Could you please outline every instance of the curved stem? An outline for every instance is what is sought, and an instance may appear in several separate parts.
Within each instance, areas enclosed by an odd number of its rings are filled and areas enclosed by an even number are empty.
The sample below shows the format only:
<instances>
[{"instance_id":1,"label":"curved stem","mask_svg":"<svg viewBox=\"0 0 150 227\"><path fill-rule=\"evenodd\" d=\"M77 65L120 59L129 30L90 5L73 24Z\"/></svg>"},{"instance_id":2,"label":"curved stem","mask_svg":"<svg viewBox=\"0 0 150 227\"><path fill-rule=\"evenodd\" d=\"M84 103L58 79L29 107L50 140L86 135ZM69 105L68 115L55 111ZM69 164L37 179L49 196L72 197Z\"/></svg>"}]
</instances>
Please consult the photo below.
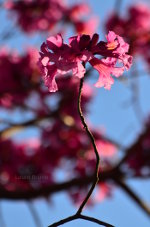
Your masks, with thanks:
<instances>
[{"instance_id":1,"label":"curved stem","mask_svg":"<svg viewBox=\"0 0 150 227\"><path fill-rule=\"evenodd\" d=\"M92 217L86 216L81 214L82 211L84 207L88 201L95 187L99 180L99 169L100 159L97 148L95 142L95 140L91 132L88 127L83 115L81 107L81 97L83 85L84 80L81 78L80 82L78 100L78 108L79 116L80 116L83 127L85 130L93 146L95 155L96 157L96 166L95 171L93 177L93 182L91 187L76 213L76 214L73 215L61 220L50 225L48 226L51 227L56 227L58 226L77 219L82 219L90 221L94 223L108 227L113 227L113 226L105 222L103 222L99 220Z\"/></svg>"},{"instance_id":2,"label":"curved stem","mask_svg":"<svg viewBox=\"0 0 150 227\"><path fill-rule=\"evenodd\" d=\"M93 182L91 187L89 191L79 208L76 214L81 214L82 211L84 207L88 201L88 200L90 197L95 187L99 180L99 173L98 175L99 169L100 159L97 148L95 142L95 140L91 132L88 127L83 115L81 107L81 97L83 85L84 80L85 79L81 78L80 83L78 99L78 111L81 119L82 125L83 123L83 128L84 128L93 146L96 158L96 166Z\"/></svg>"}]
</instances>

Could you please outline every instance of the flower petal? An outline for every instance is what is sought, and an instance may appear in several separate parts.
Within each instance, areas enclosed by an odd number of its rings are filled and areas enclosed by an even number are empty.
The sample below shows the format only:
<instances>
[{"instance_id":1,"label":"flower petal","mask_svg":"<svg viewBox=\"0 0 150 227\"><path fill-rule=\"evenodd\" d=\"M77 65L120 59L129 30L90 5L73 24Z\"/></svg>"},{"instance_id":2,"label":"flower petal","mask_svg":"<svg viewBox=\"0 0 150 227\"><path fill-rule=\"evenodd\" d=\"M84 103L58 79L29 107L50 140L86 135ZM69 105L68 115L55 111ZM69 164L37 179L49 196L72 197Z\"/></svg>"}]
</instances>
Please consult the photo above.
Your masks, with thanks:
<instances>
[{"instance_id":1,"label":"flower petal","mask_svg":"<svg viewBox=\"0 0 150 227\"><path fill-rule=\"evenodd\" d=\"M44 67L44 73L45 71L44 78L45 86L47 86L50 92L56 92L58 89L55 79L57 72L57 67L56 69L55 65L50 65L46 67Z\"/></svg>"},{"instance_id":2,"label":"flower petal","mask_svg":"<svg viewBox=\"0 0 150 227\"><path fill-rule=\"evenodd\" d=\"M54 51L62 46L63 42L63 40L61 34L57 34L56 36L50 36L47 40L47 42L48 48L52 50L53 51Z\"/></svg>"}]
</instances>

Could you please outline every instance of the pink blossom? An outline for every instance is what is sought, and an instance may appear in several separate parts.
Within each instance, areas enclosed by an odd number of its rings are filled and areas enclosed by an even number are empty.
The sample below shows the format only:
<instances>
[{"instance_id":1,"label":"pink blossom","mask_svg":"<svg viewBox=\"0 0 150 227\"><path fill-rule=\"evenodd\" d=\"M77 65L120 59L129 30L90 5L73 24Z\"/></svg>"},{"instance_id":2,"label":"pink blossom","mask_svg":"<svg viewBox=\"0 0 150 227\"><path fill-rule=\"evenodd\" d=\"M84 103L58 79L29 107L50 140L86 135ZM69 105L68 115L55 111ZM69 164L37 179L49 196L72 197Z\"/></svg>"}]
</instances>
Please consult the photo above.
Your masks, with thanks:
<instances>
[{"instance_id":1,"label":"pink blossom","mask_svg":"<svg viewBox=\"0 0 150 227\"><path fill-rule=\"evenodd\" d=\"M4 5L6 9L10 11L12 15L17 18L17 23L25 33L32 33L38 31L46 32L48 31L58 29L56 28L62 21L64 25L69 23L70 24L74 27L76 32L82 33L86 31L91 31L95 32L98 24L98 20L94 20L93 17L89 17L90 7L86 4L84 3L76 4L72 6L66 4L64 0L37 0L31 1L27 0L17 1L11 0L7 0ZM88 26L92 24L92 28Z\"/></svg>"},{"instance_id":2,"label":"pink blossom","mask_svg":"<svg viewBox=\"0 0 150 227\"><path fill-rule=\"evenodd\" d=\"M88 4L82 3L74 5L71 8L70 7L66 13L67 17L69 22L74 25L75 29L78 34L89 34L93 35L92 34L97 31L96 30L99 24L99 18L96 16L95 15L89 16L91 14L91 10Z\"/></svg>"},{"instance_id":3,"label":"pink blossom","mask_svg":"<svg viewBox=\"0 0 150 227\"><path fill-rule=\"evenodd\" d=\"M112 189L113 189L111 185L107 183L103 182L105 183L99 183L97 189L95 197L95 202L102 202L105 198L113 196L112 195Z\"/></svg>"},{"instance_id":4,"label":"pink blossom","mask_svg":"<svg viewBox=\"0 0 150 227\"><path fill-rule=\"evenodd\" d=\"M146 61L149 67L150 67L150 51L149 53L150 45L150 41L149 43L150 37L150 7L147 6L143 4L138 4L134 6L131 6L128 10L128 14L127 16L122 18L115 14L111 15L106 24L106 27L109 32L110 29L114 31L119 35L123 36L127 41L130 45L130 53L133 55L141 55Z\"/></svg>"},{"instance_id":5,"label":"pink blossom","mask_svg":"<svg viewBox=\"0 0 150 227\"><path fill-rule=\"evenodd\" d=\"M1 104L6 107L10 107L15 104L21 104L29 94L32 89L38 84L40 80L39 73L39 69L37 66L38 55L38 51L35 49L28 48L27 53L22 56L15 52L10 53L10 51L6 50L0 50L0 75L1 73L0 80L0 96L1 94L0 104Z\"/></svg>"},{"instance_id":6,"label":"pink blossom","mask_svg":"<svg viewBox=\"0 0 150 227\"><path fill-rule=\"evenodd\" d=\"M111 62L111 60L109 64L109 58L101 60L97 59L98 58L93 58L90 62L90 63L93 67L94 68L98 71L100 75L98 80L95 85L97 87L104 87L104 88L109 90L110 89L112 84L114 83L114 79L111 77L111 73L112 74L117 77L121 76L124 71L124 68L122 67L114 67Z\"/></svg>"},{"instance_id":7,"label":"pink blossom","mask_svg":"<svg viewBox=\"0 0 150 227\"><path fill-rule=\"evenodd\" d=\"M44 0L39 0L31 1L27 0L17 1L9 0L5 2L5 7L9 10L16 13L17 18L17 22L22 29L23 31L31 33L31 32L38 31L45 31L51 29L58 21L62 19L64 14L66 10L66 7L63 0L48 0L50 1Z\"/></svg>"},{"instance_id":8,"label":"pink blossom","mask_svg":"<svg viewBox=\"0 0 150 227\"><path fill-rule=\"evenodd\" d=\"M88 61L99 73L99 77L96 87L100 87L104 86L105 89L110 89L114 79L110 76L113 75L117 77L121 76L125 69L129 69L132 63L132 57L127 54L129 48L128 44L124 42L123 38L110 31L106 37L108 42L98 42L99 35L95 34L91 37L88 35L80 35L69 38L69 44L64 44L62 37L60 34L48 38L46 42L42 44L40 53L41 57L39 61L45 83L51 93L58 90L56 80L56 76L60 77L65 74L72 72L72 76L76 76L79 78L83 78L86 71L85 65ZM101 60L95 57L95 55L99 55L103 57ZM119 66L115 66L119 64Z\"/></svg>"},{"instance_id":9,"label":"pink blossom","mask_svg":"<svg viewBox=\"0 0 150 227\"><path fill-rule=\"evenodd\" d=\"M106 157L107 158L113 157L117 152L117 150L116 146L107 141L103 140L99 140L98 142L97 140L97 146L99 151L100 149L100 153L103 159L104 158Z\"/></svg>"},{"instance_id":10,"label":"pink blossom","mask_svg":"<svg viewBox=\"0 0 150 227\"><path fill-rule=\"evenodd\" d=\"M78 34L88 34L92 35L96 30L98 26L99 22L99 18L95 16L91 17L89 20L85 21L80 21L82 20L78 21L75 21L74 26L75 24L75 28Z\"/></svg>"}]
</instances>

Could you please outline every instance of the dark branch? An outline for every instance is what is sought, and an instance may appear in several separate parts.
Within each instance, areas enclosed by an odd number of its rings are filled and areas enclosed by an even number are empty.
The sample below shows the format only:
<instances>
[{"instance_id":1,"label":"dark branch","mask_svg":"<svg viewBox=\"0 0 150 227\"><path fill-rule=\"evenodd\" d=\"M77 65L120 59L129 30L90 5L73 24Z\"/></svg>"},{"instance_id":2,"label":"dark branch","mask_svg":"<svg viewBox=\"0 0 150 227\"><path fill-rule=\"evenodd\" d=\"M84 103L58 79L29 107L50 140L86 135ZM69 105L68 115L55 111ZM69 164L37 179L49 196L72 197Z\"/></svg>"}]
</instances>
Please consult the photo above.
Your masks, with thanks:
<instances>
[{"instance_id":1,"label":"dark branch","mask_svg":"<svg viewBox=\"0 0 150 227\"><path fill-rule=\"evenodd\" d=\"M75 215L70 216L57 222L53 223L54 224L47 226L50 227L56 227L64 224L68 222L70 222L77 219L81 219L86 220L91 222L96 223L99 225L101 225L107 227L114 227L114 226L105 222L99 220L95 218L79 214L75 214Z\"/></svg>"},{"instance_id":2,"label":"dark branch","mask_svg":"<svg viewBox=\"0 0 150 227\"><path fill-rule=\"evenodd\" d=\"M95 140L90 130L89 129L87 124L84 118L81 107L81 95L83 86L83 82L84 82L83 78L81 78L80 83L79 91L78 102L78 110L81 120L83 127L85 130L92 144L96 158L96 165L93 181L92 185L90 189L85 198L81 204L77 212L77 214L80 214L82 211L84 207L88 201L88 200L90 197L95 187L99 180L99 169L100 159L99 155L95 142Z\"/></svg>"},{"instance_id":3,"label":"dark branch","mask_svg":"<svg viewBox=\"0 0 150 227\"><path fill-rule=\"evenodd\" d=\"M0 188L0 198L7 199L17 200L21 200L34 199L38 197L46 197L53 194L58 192L67 190L74 187L83 187L88 185L93 182L94 175L91 175L82 177L78 178L75 178L62 183L54 183L51 185L34 190L23 191L17 190L13 192L14 191L8 191L3 188ZM116 171L115 169L111 169L106 171L101 172L100 176L99 177L99 182L102 182L107 181L113 179L114 176L120 177L120 174L118 170Z\"/></svg>"},{"instance_id":4,"label":"dark branch","mask_svg":"<svg viewBox=\"0 0 150 227\"><path fill-rule=\"evenodd\" d=\"M124 182L119 180L118 178L116 181L116 182L120 188L130 196L132 200L136 202L136 203L144 212L145 213L150 217L150 208L134 193L136 192L133 192L131 188Z\"/></svg>"}]
</instances>

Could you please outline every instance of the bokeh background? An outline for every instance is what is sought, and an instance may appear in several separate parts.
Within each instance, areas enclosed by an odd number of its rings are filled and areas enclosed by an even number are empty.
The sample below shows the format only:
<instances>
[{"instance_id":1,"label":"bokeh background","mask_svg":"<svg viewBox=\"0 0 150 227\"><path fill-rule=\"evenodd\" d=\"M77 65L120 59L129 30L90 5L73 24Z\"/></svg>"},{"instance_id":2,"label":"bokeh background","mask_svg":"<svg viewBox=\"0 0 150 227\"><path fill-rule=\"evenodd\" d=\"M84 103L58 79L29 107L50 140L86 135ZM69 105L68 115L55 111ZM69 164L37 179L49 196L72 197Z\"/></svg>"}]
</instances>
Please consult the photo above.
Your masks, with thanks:
<instances>
[{"instance_id":1,"label":"bokeh background","mask_svg":"<svg viewBox=\"0 0 150 227\"><path fill-rule=\"evenodd\" d=\"M148 71L144 71L141 76L132 79L132 68L128 73L125 72L123 80L116 80L110 91L108 91L102 88L100 89L93 88L94 97L88 107L88 111L87 118L91 125L105 132L105 135L115 141L117 141L125 147L130 147L142 131L144 122L148 117L150 110L149 100L150 98L150 79ZM77 207L68 196L66 192L58 192L53 194L50 198L39 198L32 201L19 201L3 199L1 197L0 206L0 226L4 227L15 226L19 226L23 227L28 226L32 227L37 226L35 219L40 222L43 227L48 225L53 222L66 217L75 213ZM114 187L112 194L100 201L96 201L93 205L86 207L84 211L85 214L99 218L112 224L117 227L135 226L140 227L142 226L147 227L150 225L150 218L137 205L129 196L118 187ZM39 50L41 44L45 39L47 35L38 33L37 34L27 35L17 28L14 21L8 14L7 10L1 6L0 13L1 26L0 31L1 37L6 30L11 32L10 38L1 38L1 47L8 46L13 49L17 49L21 53L23 52L25 47L30 45L38 48ZM104 39L106 33L105 28L105 23L112 11L117 10L121 16L125 16L128 8L132 5L140 3L138 0L131 1L127 0L118 1L114 0L106 0L104 1L98 0L87 1L91 7L93 12L100 20L97 30L101 39ZM127 182L146 203L150 205L150 181L148 178L144 179L139 179L135 179L127 180ZM15 140L21 141L26 138L38 136L38 132L34 129L29 129L15 135ZM133 105L132 101L134 83L138 83L138 92L136 96L140 105L140 110ZM64 226L96 226L96 224L86 222L84 221L78 220L67 224ZM12 114L9 114L1 110L0 115L2 119L9 117L10 118L18 119L21 115L17 111ZM139 58L136 61L136 65L138 70L143 72L143 68L147 68L145 62ZM92 73L92 77L89 76L89 82L92 86L98 76L96 72ZM74 34L73 28L69 28L65 36L67 38ZM58 180L62 181L61 168L57 174ZM30 114L25 114L21 116L25 119L30 119ZM146 6L150 8L150 2L147 0L141 2L148 5ZM81 1L68 0L69 4L73 4ZM123 155L120 152L120 157Z\"/></svg>"}]
</instances>

